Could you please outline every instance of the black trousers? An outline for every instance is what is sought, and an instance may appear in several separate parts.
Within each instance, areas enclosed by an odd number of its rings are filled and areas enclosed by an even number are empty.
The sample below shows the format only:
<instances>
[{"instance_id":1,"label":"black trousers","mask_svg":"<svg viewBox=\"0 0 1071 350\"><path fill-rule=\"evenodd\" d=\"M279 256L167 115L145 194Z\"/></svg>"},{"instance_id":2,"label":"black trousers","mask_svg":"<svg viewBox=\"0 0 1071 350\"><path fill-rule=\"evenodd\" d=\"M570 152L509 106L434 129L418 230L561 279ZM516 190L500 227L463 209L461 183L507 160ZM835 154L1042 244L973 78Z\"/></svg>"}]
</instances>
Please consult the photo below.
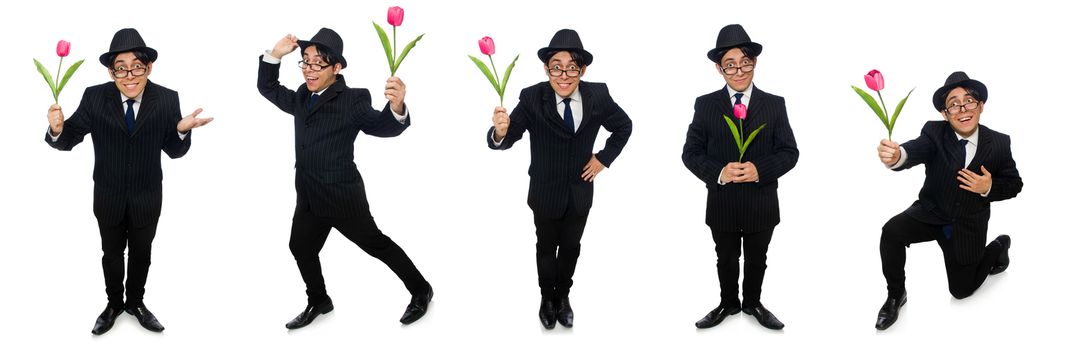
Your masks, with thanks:
<instances>
[{"instance_id":1,"label":"black trousers","mask_svg":"<svg viewBox=\"0 0 1071 350\"><path fill-rule=\"evenodd\" d=\"M298 209L294 215L289 246L306 286L309 305L317 305L326 301L328 297L318 254L324 246L330 230L334 228L368 254L382 261L400 278L409 292L414 295L428 292L430 286L401 247L380 231L371 216L352 218L331 218L319 217L309 212Z\"/></svg>"},{"instance_id":2,"label":"black trousers","mask_svg":"<svg viewBox=\"0 0 1071 350\"><path fill-rule=\"evenodd\" d=\"M564 214L560 217L547 217L534 214L537 240L536 247L536 259L538 282L542 298L555 298L568 297L573 281L572 279L580 252L580 241L586 224L588 213L580 214L570 201Z\"/></svg>"},{"instance_id":3,"label":"black trousers","mask_svg":"<svg viewBox=\"0 0 1071 350\"><path fill-rule=\"evenodd\" d=\"M717 269L721 292L721 306L730 307L755 307L760 306L761 289L766 268L766 255L772 236L773 228L755 232L734 232L712 231L717 257ZM743 303L740 303L738 281L739 281L741 248L744 256Z\"/></svg>"},{"instance_id":4,"label":"black trousers","mask_svg":"<svg viewBox=\"0 0 1071 350\"><path fill-rule=\"evenodd\" d=\"M137 226L131 224L131 211L128 207L124 218L116 225L105 225L98 219L103 255L101 259L109 307L122 309L124 305L124 251L129 248L129 257L126 262L126 304L137 306L143 303L146 281L151 259L151 250L157 227L158 217L143 225Z\"/></svg>"},{"instance_id":5,"label":"black trousers","mask_svg":"<svg viewBox=\"0 0 1071 350\"><path fill-rule=\"evenodd\" d=\"M883 273L886 279L889 297L901 297L905 291L905 277L906 249L910 244L931 241L937 241L943 253L949 291L955 298L960 299L970 296L986 279L1005 247L994 241L986 247L982 259L974 263L963 265L956 263L951 242L945 236L940 225L928 224L915 219L905 213L901 213L888 221L883 227L880 242L880 250Z\"/></svg>"}]
</instances>

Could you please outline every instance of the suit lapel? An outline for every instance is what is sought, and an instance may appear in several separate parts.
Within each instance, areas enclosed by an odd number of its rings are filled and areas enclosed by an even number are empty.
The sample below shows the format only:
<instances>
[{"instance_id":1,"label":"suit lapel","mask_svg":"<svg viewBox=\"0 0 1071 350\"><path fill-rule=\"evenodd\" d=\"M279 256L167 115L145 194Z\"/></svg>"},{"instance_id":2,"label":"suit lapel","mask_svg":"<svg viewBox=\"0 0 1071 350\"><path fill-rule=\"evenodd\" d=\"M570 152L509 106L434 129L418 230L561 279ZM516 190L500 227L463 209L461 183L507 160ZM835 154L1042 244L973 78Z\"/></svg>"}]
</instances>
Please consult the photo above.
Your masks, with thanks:
<instances>
[{"instance_id":1,"label":"suit lapel","mask_svg":"<svg viewBox=\"0 0 1071 350\"><path fill-rule=\"evenodd\" d=\"M744 121L746 132L742 132L742 138L746 138L750 133L753 130L762 124L762 120L757 122L753 120L760 119L763 115L766 105L766 93L753 86L747 110L747 117Z\"/></svg>"},{"instance_id":2,"label":"suit lapel","mask_svg":"<svg viewBox=\"0 0 1071 350\"><path fill-rule=\"evenodd\" d=\"M978 169L977 173L980 174L980 167L983 160L988 158L989 153L991 153L992 147L991 143L992 139L988 129L979 126L979 137L975 155L967 168L970 169Z\"/></svg>"},{"instance_id":3,"label":"suit lapel","mask_svg":"<svg viewBox=\"0 0 1071 350\"><path fill-rule=\"evenodd\" d=\"M341 74L339 74L336 81L318 96L316 102L308 112L310 116L313 114L324 105L334 99L343 91L347 88L344 78ZM311 97L311 93L305 93L305 102L302 106L307 106L308 99Z\"/></svg>"},{"instance_id":4,"label":"suit lapel","mask_svg":"<svg viewBox=\"0 0 1071 350\"><path fill-rule=\"evenodd\" d=\"M158 104L157 91L155 84L154 84L149 80L143 93L141 104L136 114L134 131L130 134L134 136L149 119L156 114L155 110Z\"/></svg>"},{"instance_id":5,"label":"suit lapel","mask_svg":"<svg viewBox=\"0 0 1071 350\"><path fill-rule=\"evenodd\" d=\"M593 118L595 114L593 105L596 98L588 85L582 81L578 87L581 97L583 117L579 126L576 130L577 134L587 126Z\"/></svg>"},{"instance_id":6,"label":"suit lapel","mask_svg":"<svg viewBox=\"0 0 1071 350\"><path fill-rule=\"evenodd\" d=\"M103 97L104 105L104 119L110 124L117 128L121 129L124 133L128 133L128 132L125 122L125 113L122 99L118 88L114 84L108 89L106 89Z\"/></svg>"},{"instance_id":7,"label":"suit lapel","mask_svg":"<svg viewBox=\"0 0 1071 350\"><path fill-rule=\"evenodd\" d=\"M557 112L557 100L555 96L555 92L548 81L544 86L542 97L543 102L542 103L543 116L554 131L556 133L563 137L568 138L572 138L572 133L569 133L564 124L564 118Z\"/></svg>"},{"instance_id":8,"label":"suit lapel","mask_svg":"<svg viewBox=\"0 0 1071 350\"><path fill-rule=\"evenodd\" d=\"M953 166L958 169L962 168L965 162L965 156L961 151L962 147L959 143L957 135L951 125L946 120L946 131L942 141L947 152L951 153L950 159Z\"/></svg>"}]
</instances>

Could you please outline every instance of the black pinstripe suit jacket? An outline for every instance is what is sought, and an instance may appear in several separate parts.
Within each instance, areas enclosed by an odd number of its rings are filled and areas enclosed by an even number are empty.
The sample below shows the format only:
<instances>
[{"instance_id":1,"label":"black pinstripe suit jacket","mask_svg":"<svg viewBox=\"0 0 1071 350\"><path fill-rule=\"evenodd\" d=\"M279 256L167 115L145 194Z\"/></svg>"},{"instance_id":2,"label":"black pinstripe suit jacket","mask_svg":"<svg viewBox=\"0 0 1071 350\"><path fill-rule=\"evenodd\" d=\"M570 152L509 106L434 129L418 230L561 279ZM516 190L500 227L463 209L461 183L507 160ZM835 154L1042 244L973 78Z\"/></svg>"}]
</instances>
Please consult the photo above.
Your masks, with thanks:
<instances>
[{"instance_id":1,"label":"black pinstripe suit jacket","mask_svg":"<svg viewBox=\"0 0 1071 350\"><path fill-rule=\"evenodd\" d=\"M410 124L410 117L401 123L395 118L388 103L381 112L371 107L371 99L368 89L348 88L342 75L337 75L337 81L323 91L312 108L308 109L310 93L306 85L302 84L296 92L281 85L278 80L280 64L263 63L261 56L258 81L258 88L261 94L283 111L294 116L294 129L295 133L297 210L309 210L317 216L338 218L370 216L363 180L354 162L354 142L359 131L373 136L390 137L400 135Z\"/></svg>"},{"instance_id":2,"label":"black pinstripe suit jacket","mask_svg":"<svg viewBox=\"0 0 1071 350\"><path fill-rule=\"evenodd\" d=\"M750 99L742 133L744 138L765 122L766 127L757 135L744 154L743 162L753 162L759 174L759 182L718 185L718 178L726 163L738 161L739 153L731 132L722 115L734 116L726 87L697 98L695 103L693 120L689 127L682 157L685 166L706 184L708 190L706 222L714 231L755 232L773 227L780 222L777 191L778 179L794 167L799 154L782 97L766 93L755 87Z\"/></svg>"},{"instance_id":3,"label":"black pinstripe suit jacket","mask_svg":"<svg viewBox=\"0 0 1071 350\"><path fill-rule=\"evenodd\" d=\"M987 197L959 188L960 182L956 179L964 161L957 135L947 121L930 121L925 124L919 137L901 144L908 156L905 162L897 171L925 163L926 177L918 199L904 212L912 217L926 223L944 225L951 224L953 228L952 243L957 263L966 264L979 261L984 253L991 202L1014 198L1021 190L1023 185L1010 149L1010 137L980 125L976 154L967 168L977 174L982 174L980 167L984 165L993 177L991 191Z\"/></svg>"},{"instance_id":4,"label":"black pinstripe suit jacket","mask_svg":"<svg viewBox=\"0 0 1071 350\"><path fill-rule=\"evenodd\" d=\"M161 211L162 191L161 149L172 158L182 157L191 148L192 130L183 141L179 138L176 127L182 117L177 92L149 81L143 93L141 105L137 113L133 136L129 135L125 120L125 112L121 94L114 82L110 82L86 88L78 107L65 123L63 132L54 143L46 130L45 141L51 146L59 150L68 151L83 141L85 134L91 134L94 147L95 163L93 175L94 183L94 212L99 221L107 225L117 225L123 218L129 205L131 223L140 226L157 220Z\"/></svg>"},{"instance_id":5,"label":"black pinstripe suit jacket","mask_svg":"<svg viewBox=\"0 0 1071 350\"><path fill-rule=\"evenodd\" d=\"M583 107L583 118L574 136L569 132L557 110L555 93L549 82L543 82L523 89L520 94L520 101L510 115L510 125L501 145L496 148L493 141L494 127L490 128L486 136L489 147L493 149L508 149L528 131L531 139L531 163L529 169L530 180L528 204L537 216L562 217L570 200L579 213L587 213L591 208L593 196L593 183L581 180L582 169L591 158L596 137L601 126L611 133L604 148L595 155L604 166L609 167L619 155L629 139L632 129L631 119L612 99L605 84L582 81L578 87Z\"/></svg>"}]
</instances>

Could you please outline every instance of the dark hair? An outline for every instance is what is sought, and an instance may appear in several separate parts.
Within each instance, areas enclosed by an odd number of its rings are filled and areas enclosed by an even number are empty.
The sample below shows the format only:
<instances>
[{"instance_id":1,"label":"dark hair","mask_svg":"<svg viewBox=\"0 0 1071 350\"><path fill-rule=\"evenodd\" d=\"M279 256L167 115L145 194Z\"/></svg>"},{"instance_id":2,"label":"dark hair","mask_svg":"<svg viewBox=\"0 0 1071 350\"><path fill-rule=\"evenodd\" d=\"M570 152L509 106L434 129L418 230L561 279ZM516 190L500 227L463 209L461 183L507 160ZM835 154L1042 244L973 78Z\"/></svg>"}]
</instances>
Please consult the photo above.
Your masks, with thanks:
<instances>
[{"instance_id":1,"label":"dark hair","mask_svg":"<svg viewBox=\"0 0 1071 350\"><path fill-rule=\"evenodd\" d=\"M312 47L316 47L318 53L322 61L325 63L333 66L337 63L342 63L338 55L331 49L325 46L319 46L315 44L310 44L305 48ZM304 56L304 48L302 53Z\"/></svg>"},{"instance_id":2,"label":"dark hair","mask_svg":"<svg viewBox=\"0 0 1071 350\"><path fill-rule=\"evenodd\" d=\"M956 88L963 88L968 96L972 98L977 101L984 102L979 96L981 96L979 91L978 91L973 88L966 86L955 86L945 92L943 98L947 103L948 95Z\"/></svg>"},{"instance_id":3,"label":"dark hair","mask_svg":"<svg viewBox=\"0 0 1071 350\"><path fill-rule=\"evenodd\" d=\"M724 56L731 50L735 48L739 48L742 52L744 56L749 58L756 59L758 55L754 51L751 46L743 45L745 46L741 46L731 47L719 50L714 53L714 56L718 65L721 65L721 61Z\"/></svg>"},{"instance_id":4,"label":"dark hair","mask_svg":"<svg viewBox=\"0 0 1071 350\"><path fill-rule=\"evenodd\" d=\"M542 62L546 65L549 64L549 60L555 55L559 52L566 51L570 53L570 57L576 64L582 68L586 67L590 63L585 60L583 55L579 52L570 50L562 50L558 51L552 52L548 55L546 55L546 59Z\"/></svg>"},{"instance_id":5,"label":"dark hair","mask_svg":"<svg viewBox=\"0 0 1071 350\"><path fill-rule=\"evenodd\" d=\"M133 53L136 59L147 65L148 64L153 62L149 58L148 54L142 50L138 49L132 49L134 50L124 52L112 53L107 56L107 62L109 62L109 69L114 68L115 61L120 54L128 52Z\"/></svg>"}]
</instances>

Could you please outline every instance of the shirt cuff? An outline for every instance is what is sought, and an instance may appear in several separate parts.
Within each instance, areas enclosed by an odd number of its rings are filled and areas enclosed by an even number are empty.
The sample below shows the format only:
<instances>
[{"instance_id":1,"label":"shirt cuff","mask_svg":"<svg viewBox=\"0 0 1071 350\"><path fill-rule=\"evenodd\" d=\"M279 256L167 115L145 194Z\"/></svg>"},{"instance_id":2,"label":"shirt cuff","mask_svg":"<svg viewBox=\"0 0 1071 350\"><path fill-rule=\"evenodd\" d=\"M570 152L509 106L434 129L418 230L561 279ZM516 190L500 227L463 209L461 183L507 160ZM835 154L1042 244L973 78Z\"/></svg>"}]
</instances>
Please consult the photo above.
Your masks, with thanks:
<instances>
[{"instance_id":1,"label":"shirt cuff","mask_svg":"<svg viewBox=\"0 0 1071 350\"><path fill-rule=\"evenodd\" d=\"M720 171L719 174L717 181L718 185L725 185L725 183L722 179L722 176Z\"/></svg>"},{"instance_id":2,"label":"shirt cuff","mask_svg":"<svg viewBox=\"0 0 1071 350\"><path fill-rule=\"evenodd\" d=\"M907 153L905 149L901 146L900 148L901 156L897 163L894 164L886 167L890 169L894 170L902 166L906 161L907 157Z\"/></svg>"},{"instance_id":3,"label":"shirt cuff","mask_svg":"<svg viewBox=\"0 0 1071 350\"><path fill-rule=\"evenodd\" d=\"M59 137L62 133L53 136L51 131L51 127L48 127L46 131L51 138L52 142L57 142L59 138Z\"/></svg>"},{"instance_id":4,"label":"shirt cuff","mask_svg":"<svg viewBox=\"0 0 1071 350\"><path fill-rule=\"evenodd\" d=\"M492 144L493 144L495 148L499 148L501 146L505 139L505 137L501 138L503 139L499 141L495 141L494 138L494 132L492 132L491 138Z\"/></svg>"},{"instance_id":5,"label":"shirt cuff","mask_svg":"<svg viewBox=\"0 0 1071 350\"><path fill-rule=\"evenodd\" d=\"M265 50L262 60L263 62L271 64L280 64L282 60L271 55L271 50Z\"/></svg>"},{"instance_id":6,"label":"shirt cuff","mask_svg":"<svg viewBox=\"0 0 1071 350\"><path fill-rule=\"evenodd\" d=\"M409 115L407 106L405 106L405 110L403 114L399 114L395 112L389 107L387 108L391 110L391 111L395 118L398 122L404 124Z\"/></svg>"},{"instance_id":7,"label":"shirt cuff","mask_svg":"<svg viewBox=\"0 0 1071 350\"><path fill-rule=\"evenodd\" d=\"M187 136L190 133L188 132L184 133L180 132L177 132L180 139L184 141Z\"/></svg>"}]
</instances>

